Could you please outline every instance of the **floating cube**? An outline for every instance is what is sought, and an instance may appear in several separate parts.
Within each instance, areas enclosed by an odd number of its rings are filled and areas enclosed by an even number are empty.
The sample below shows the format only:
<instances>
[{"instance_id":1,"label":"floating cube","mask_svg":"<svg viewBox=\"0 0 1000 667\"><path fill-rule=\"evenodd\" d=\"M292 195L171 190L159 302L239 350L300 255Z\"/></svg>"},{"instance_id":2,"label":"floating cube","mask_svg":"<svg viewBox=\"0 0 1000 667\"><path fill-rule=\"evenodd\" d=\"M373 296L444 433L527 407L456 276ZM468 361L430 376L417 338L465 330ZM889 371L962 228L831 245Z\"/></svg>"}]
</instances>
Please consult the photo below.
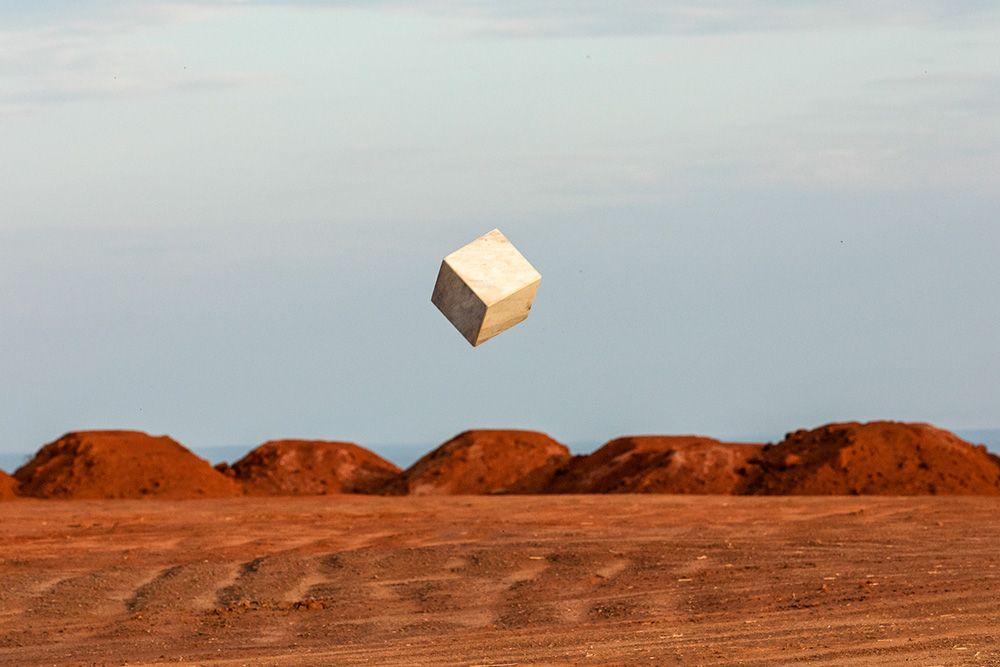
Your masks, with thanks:
<instances>
[{"instance_id":1,"label":"floating cube","mask_svg":"<svg viewBox=\"0 0 1000 667\"><path fill-rule=\"evenodd\" d=\"M431 300L460 333L475 347L522 321L528 316L541 276L498 230L494 230L445 257L441 265Z\"/></svg>"}]
</instances>

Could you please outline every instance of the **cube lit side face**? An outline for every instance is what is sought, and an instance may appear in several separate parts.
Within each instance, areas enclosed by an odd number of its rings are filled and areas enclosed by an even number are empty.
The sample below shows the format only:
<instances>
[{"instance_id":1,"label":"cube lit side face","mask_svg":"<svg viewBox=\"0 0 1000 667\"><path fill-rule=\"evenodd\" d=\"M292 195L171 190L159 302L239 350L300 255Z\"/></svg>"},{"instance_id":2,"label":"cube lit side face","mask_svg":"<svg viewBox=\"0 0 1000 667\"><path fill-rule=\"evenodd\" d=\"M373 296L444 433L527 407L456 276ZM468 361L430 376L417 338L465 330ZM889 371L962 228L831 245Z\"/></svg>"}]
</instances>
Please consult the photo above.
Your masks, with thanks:
<instances>
[{"instance_id":1,"label":"cube lit side face","mask_svg":"<svg viewBox=\"0 0 1000 667\"><path fill-rule=\"evenodd\" d=\"M476 346L522 321L528 316L541 276L498 230L494 230L445 257L439 272L431 300L446 317L472 345Z\"/></svg>"}]
</instances>

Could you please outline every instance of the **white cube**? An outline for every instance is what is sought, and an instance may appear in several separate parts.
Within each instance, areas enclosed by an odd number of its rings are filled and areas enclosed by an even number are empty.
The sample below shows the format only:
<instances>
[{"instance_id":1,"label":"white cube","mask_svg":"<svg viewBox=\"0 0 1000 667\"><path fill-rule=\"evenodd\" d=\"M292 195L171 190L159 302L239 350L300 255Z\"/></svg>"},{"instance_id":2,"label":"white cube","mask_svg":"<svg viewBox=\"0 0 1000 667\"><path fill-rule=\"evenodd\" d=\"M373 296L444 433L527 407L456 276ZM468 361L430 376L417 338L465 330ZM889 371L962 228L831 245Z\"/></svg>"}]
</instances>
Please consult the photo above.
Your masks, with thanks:
<instances>
[{"instance_id":1,"label":"white cube","mask_svg":"<svg viewBox=\"0 0 1000 667\"><path fill-rule=\"evenodd\" d=\"M524 320L528 316L540 279L539 273L513 246L499 230L494 230L445 257L441 265L431 300L453 325L475 347Z\"/></svg>"}]
</instances>

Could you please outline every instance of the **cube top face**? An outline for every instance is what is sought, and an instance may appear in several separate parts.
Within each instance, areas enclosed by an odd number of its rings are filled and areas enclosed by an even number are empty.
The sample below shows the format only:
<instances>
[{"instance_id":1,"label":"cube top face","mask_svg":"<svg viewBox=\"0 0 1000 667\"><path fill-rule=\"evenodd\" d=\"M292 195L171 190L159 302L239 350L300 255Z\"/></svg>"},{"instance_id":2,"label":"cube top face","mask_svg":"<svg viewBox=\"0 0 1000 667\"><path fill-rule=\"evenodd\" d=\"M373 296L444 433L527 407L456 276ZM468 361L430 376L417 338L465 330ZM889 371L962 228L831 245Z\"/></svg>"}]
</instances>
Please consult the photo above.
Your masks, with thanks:
<instances>
[{"instance_id":1,"label":"cube top face","mask_svg":"<svg viewBox=\"0 0 1000 667\"><path fill-rule=\"evenodd\" d=\"M529 313L541 276L498 230L494 230L445 257L442 263L431 300L472 345L476 346L524 320Z\"/></svg>"},{"instance_id":2,"label":"cube top face","mask_svg":"<svg viewBox=\"0 0 1000 667\"><path fill-rule=\"evenodd\" d=\"M456 272L469 287L488 307L507 296L540 279L540 275L528 261L514 247L498 229L494 230L445 257L444 261Z\"/></svg>"}]
</instances>

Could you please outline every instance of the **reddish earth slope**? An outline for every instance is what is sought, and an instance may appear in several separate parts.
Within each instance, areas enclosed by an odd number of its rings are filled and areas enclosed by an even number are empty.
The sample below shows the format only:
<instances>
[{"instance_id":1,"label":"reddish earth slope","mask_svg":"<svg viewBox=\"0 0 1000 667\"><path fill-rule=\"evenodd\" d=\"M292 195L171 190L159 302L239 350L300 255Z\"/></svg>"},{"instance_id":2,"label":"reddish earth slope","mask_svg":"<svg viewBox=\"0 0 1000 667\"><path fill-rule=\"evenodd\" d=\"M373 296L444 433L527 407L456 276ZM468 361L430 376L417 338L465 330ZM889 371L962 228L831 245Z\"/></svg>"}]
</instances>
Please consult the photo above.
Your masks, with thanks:
<instances>
[{"instance_id":1,"label":"reddish earth slope","mask_svg":"<svg viewBox=\"0 0 1000 667\"><path fill-rule=\"evenodd\" d=\"M739 493L746 483L747 461L761 449L762 445L722 442L709 438L694 436L638 436L614 439L590 455L576 457L554 471L544 490L550 493L668 493L725 494Z\"/></svg>"},{"instance_id":2,"label":"reddish earth slope","mask_svg":"<svg viewBox=\"0 0 1000 667\"><path fill-rule=\"evenodd\" d=\"M822 494L919 495L1000 495L1000 468L997 457L989 454L984 446L973 446L948 432L926 424L882 422L830 424L811 431L801 430L788 434L780 444L763 448L755 462L759 468L749 488L749 493L775 495Z\"/></svg>"},{"instance_id":3,"label":"reddish earth slope","mask_svg":"<svg viewBox=\"0 0 1000 667\"><path fill-rule=\"evenodd\" d=\"M569 449L541 432L514 430L471 430L456 436L419 460L386 488L386 493L396 495L487 494L501 492L540 469L555 468L570 458Z\"/></svg>"},{"instance_id":4,"label":"reddish earth slope","mask_svg":"<svg viewBox=\"0 0 1000 667\"><path fill-rule=\"evenodd\" d=\"M17 480L5 472L0 469L0 501L14 499L17 495L18 484Z\"/></svg>"},{"instance_id":5,"label":"reddish earth slope","mask_svg":"<svg viewBox=\"0 0 1000 667\"><path fill-rule=\"evenodd\" d=\"M89 431L69 433L42 448L31 461L15 473L22 495L46 498L132 498L155 497L177 499L242 495L242 490L237 483L212 468L208 462L198 457L167 436L155 436L133 431Z\"/></svg>"},{"instance_id":6,"label":"reddish earth slope","mask_svg":"<svg viewBox=\"0 0 1000 667\"><path fill-rule=\"evenodd\" d=\"M316 495L340 493L377 493L401 472L397 466L373 453L352 443L323 441L279 440L266 443L258 447L232 466L232 475L253 495Z\"/></svg>"}]
</instances>

